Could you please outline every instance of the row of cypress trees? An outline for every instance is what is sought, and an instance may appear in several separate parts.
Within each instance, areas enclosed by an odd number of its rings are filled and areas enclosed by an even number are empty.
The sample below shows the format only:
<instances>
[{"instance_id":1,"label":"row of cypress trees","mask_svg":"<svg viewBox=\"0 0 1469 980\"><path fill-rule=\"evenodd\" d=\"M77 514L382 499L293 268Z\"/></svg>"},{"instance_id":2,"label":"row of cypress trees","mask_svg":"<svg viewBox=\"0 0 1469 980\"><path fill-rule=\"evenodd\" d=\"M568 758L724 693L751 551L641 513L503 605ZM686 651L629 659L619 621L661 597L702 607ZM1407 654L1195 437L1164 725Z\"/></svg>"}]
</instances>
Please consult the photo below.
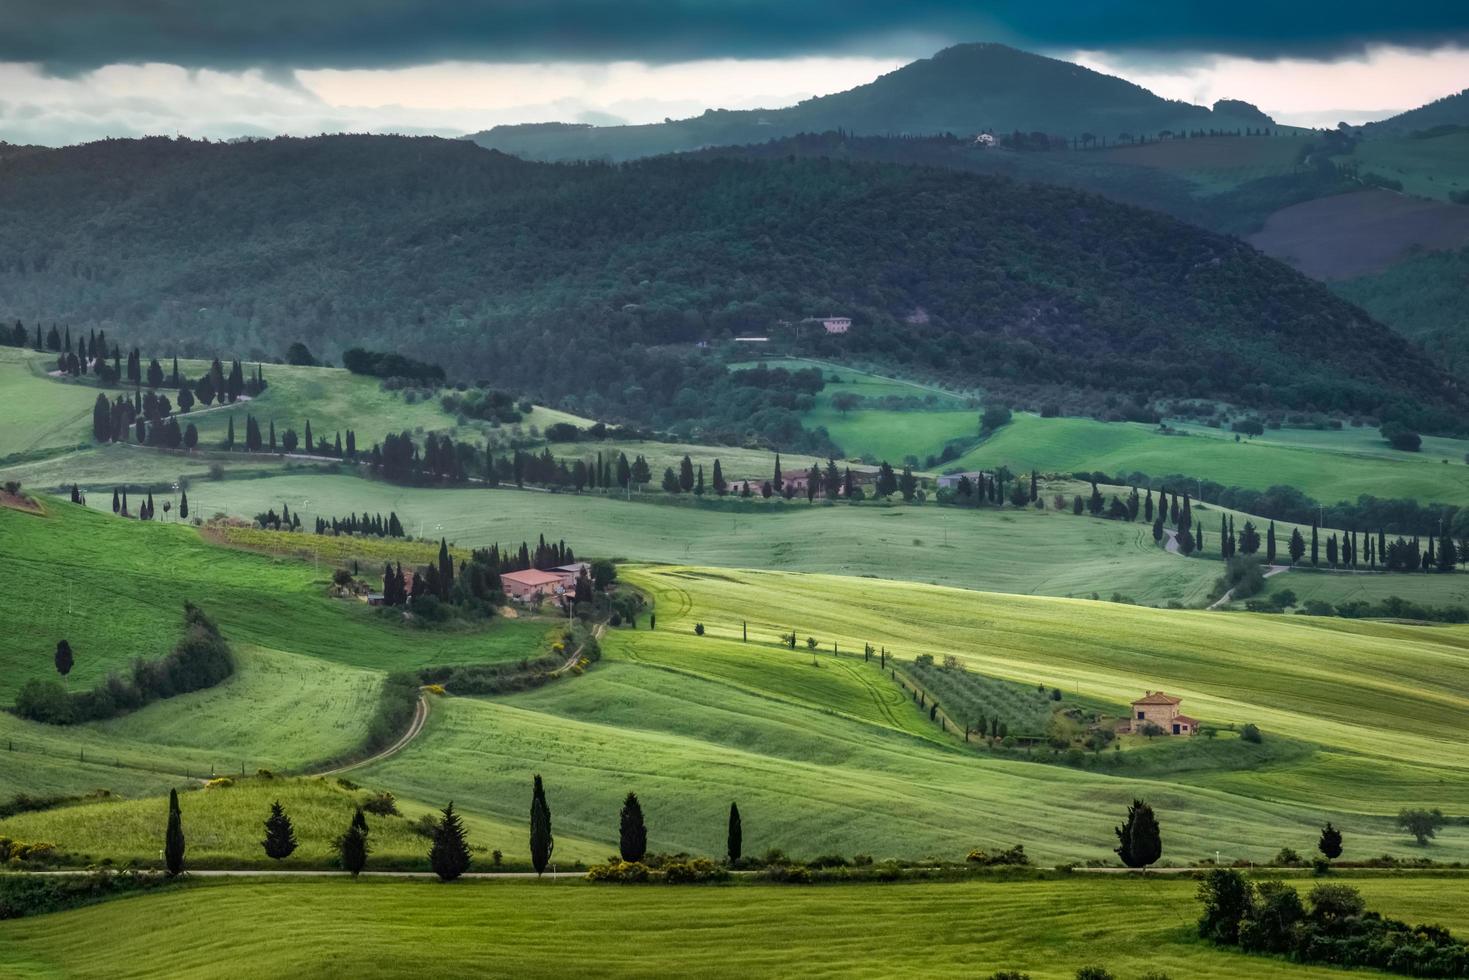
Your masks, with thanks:
<instances>
[{"instance_id":1,"label":"row of cypress trees","mask_svg":"<svg viewBox=\"0 0 1469 980\"><path fill-rule=\"evenodd\" d=\"M472 860L468 835L452 801L441 810L428 855L431 868L442 881L454 881L468 870ZM530 849L533 868L539 876L547 870L554 852L551 813L540 773L533 777L530 819ZM333 842L342 868L355 877L365 868L371 850L370 831L363 809L358 806L345 832ZM647 830L640 803L635 793L628 792L620 814L620 852L624 861L641 862L647 854ZM277 862L290 856L299 846L292 821L279 801L275 800L264 823L265 837L260 843L266 855ZM183 873L186 844L177 790L170 790L164 846L164 863L169 876ZM730 863L739 862L742 850L742 823L737 805L731 802L728 826L727 849Z\"/></svg>"}]
</instances>

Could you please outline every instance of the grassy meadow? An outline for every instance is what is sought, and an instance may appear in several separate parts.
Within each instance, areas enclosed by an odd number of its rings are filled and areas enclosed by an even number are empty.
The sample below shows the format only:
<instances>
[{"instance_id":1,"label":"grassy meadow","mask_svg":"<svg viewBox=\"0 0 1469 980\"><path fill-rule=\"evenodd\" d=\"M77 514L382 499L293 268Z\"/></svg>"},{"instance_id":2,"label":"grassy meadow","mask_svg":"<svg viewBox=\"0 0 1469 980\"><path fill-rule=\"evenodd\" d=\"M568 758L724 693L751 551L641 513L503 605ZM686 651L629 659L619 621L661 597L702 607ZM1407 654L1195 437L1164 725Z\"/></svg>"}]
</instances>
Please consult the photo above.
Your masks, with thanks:
<instances>
[{"instance_id":1,"label":"grassy meadow","mask_svg":"<svg viewBox=\"0 0 1469 980\"><path fill-rule=\"evenodd\" d=\"M396 511L409 533L444 538L462 547L515 543L541 535L566 542L580 555L903 579L996 591L1078 596L1122 594L1143 603L1202 602L1220 569L1214 563L1186 561L1157 549L1148 526L1093 520L1055 511L940 508L932 505L808 504L804 499L718 506L656 494L645 500L477 487L443 488L404 487L345 475L310 473L255 480L224 480L190 485L190 502L197 512L249 516L285 504L309 526L316 515ZM110 494L93 493L89 505L110 508Z\"/></svg>"},{"instance_id":2,"label":"grassy meadow","mask_svg":"<svg viewBox=\"0 0 1469 980\"><path fill-rule=\"evenodd\" d=\"M444 887L427 881L343 880L211 882L0 925L0 964L16 977L230 976L238 950L247 949L253 976L339 975L385 977L405 975L561 977L591 971L608 976L758 976L791 974L851 977L986 975L998 970L1024 970L1037 980L1070 980L1080 966L1099 965L1126 979L1157 970L1201 980L1319 980L1346 975L1340 970L1221 950L1198 940L1192 927L1198 913L1192 880L1159 877L1099 880L1078 875L1066 879L824 887L739 884L721 887L597 886L574 882L463 882ZM1442 879L1352 878L1372 907L1403 920L1439 922L1459 933L1469 928L1460 879Z\"/></svg>"},{"instance_id":3,"label":"grassy meadow","mask_svg":"<svg viewBox=\"0 0 1469 980\"><path fill-rule=\"evenodd\" d=\"M1182 426L1190 435L1165 435L1143 423L1109 423L1073 418L1044 419L1034 415L1017 413L1012 422L951 465L955 468L976 469L1007 465L1018 471L1034 468L1049 472L1102 471L1109 474L1139 471L1156 477L1173 473L1261 490L1280 484L1290 485L1323 502L1354 500L1363 493L1385 498L1414 498L1424 502L1461 502L1469 497L1469 466L1464 463L1469 441L1427 438L1421 453L1400 452L1389 448L1374 429L1347 429L1336 432L1269 430L1263 435L1235 443L1233 434L1200 426Z\"/></svg>"},{"instance_id":4,"label":"grassy meadow","mask_svg":"<svg viewBox=\"0 0 1469 980\"><path fill-rule=\"evenodd\" d=\"M1391 827L1401 806L1428 805L1458 813L1469 801L1459 740L1469 673L1469 631L1368 623L1150 610L1112 604L982 594L859 579L671 567L632 570L627 577L657 599L658 630L613 630L604 641L605 661L581 679L512 697L444 700L419 741L364 771L363 778L413 798L450 795L471 811L512 821L521 809L518 789L528 771L544 773L558 825L584 838L611 840L618 801L631 788L642 797L653 850L718 854L728 800L740 802L748 848L780 847L793 854L866 852L877 856L946 855L1021 842L1042 861L1110 859L1111 826L1128 800L1140 794L1156 806L1165 829L1165 861L1188 862L1207 854L1264 861L1284 844L1308 851L1323 819L1350 828L1354 853L1462 859L1469 851L1463 828L1447 828L1426 852ZM1044 683L1120 712L1146 688L1182 695L1186 710L1214 726L1257 724L1267 733L1259 748L1232 737L1128 745L1065 766L982 749L936 727L880 669L859 656L864 641L885 646L898 657L954 653L970 671L1023 684ZM776 637L791 628L819 639L819 651L785 650Z\"/></svg>"},{"instance_id":5,"label":"grassy meadow","mask_svg":"<svg viewBox=\"0 0 1469 980\"><path fill-rule=\"evenodd\" d=\"M730 364L732 371L764 364L796 370L813 367L821 369L828 382L815 398L815 406L802 417L806 428L824 427L849 458L885 459L898 467L908 455L921 460L940 451L949 440L977 437L979 412L972 398L926 385L878 375L849 366L804 358L782 357ZM885 397L917 401L919 406L893 411L878 406ZM865 400L856 408L843 412L835 404L838 394L855 395Z\"/></svg>"},{"instance_id":6,"label":"grassy meadow","mask_svg":"<svg viewBox=\"0 0 1469 980\"><path fill-rule=\"evenodd\" d=\"M236 777L231 784L180 786L180 809L186 836L188 865L197 869L242 867L297 870L327 867L335 856L333 842L346 828L356 809L376 794L376 786L358 786L356 772L339 777ZM166 817L167 799L159 797L84 803L46 812L23 813L0 822L0 834L20 841L63 840L70 851L83 857L107 857L119 865L158 866L159 830ZM413 824L421 815L438 815L438 807L397 799L399 815L368 814L372 868L401 870L427 870L428 840L414 830ZM493 870L493 850L516 853L524 850L527 833L520 821L506 822L473 814L464 814L475 870ZM291 819L299 847L292 855L278 862L265 855L261 844L263 821L277 800ZM566 865L605 859L605 848L562 834L557 839L556 858ZM530 868L523 854L515 868Z\"/></svg>"},{"instance_id":7,"label":"grassy meadow","mask_svg":"<svg viewBox=\"0 0 1469 980\"><path fill-rule=\"evenodd\" d=\"M37 455L49 450L84 445L91 442L91 415L95 392L88 388L61 383L46 377L45 372L54 366L55 356L46 357L7 346L0 346L0 390L4 393L5 425L0 427L0 461L12 456Z\"/></svg>"},{"instance_id":8,"label":"grassy meadow","mask_svg":"<svg viewBox=\"0 0 1469 980\"><path fill-rule=\"evenodd\" d=\"M196 405L193 411L179 417L181 425L193 423L199 431L200 447L215 448L225 440L231 416L235 424L237 442L243 443L246 414L255 415L265 437L273 421L278 439L291 427L303 441L297 452L306 453L304 438L306 421L312 422L313 438L333 438L351 428L357 433L358 445L365 450L391 432L448 432L461 439L482 441L493 433L532 435L559 421L585 425L589 420L538 405L518 424L501 428L479 420L460 421L443 410L437 398L384 389L378 379L335 368L263 365L267 388L259 397L241 399L233 405ZM0 440L0 458L92 443L91 410L100 386L92 375L81 379L47 377L55 365L55 354L0 347L0 390L24 413ZM180 359L180 372L196 379L208 369L209 361ZM110 397L122 392L132 394L133 386L124 384L106 389ZM176 391L166 385L158 391L176 401ZM167 375L171 370L171 359L159 358Z\"/></svg>"},{"instance_id":9,"label":"grassy meadow","mask_svg":"<svg viewBox=\"0 0 1469 980\"><path fill-rule=\"evenodd\" d=\"M1354 163L1364 174L1371 173L1402 182L1405 194L1448 201L1451 193L1469 189L1469 132L1458 131L1425 139L1394 137L1360 141L1349 157L1338 157L1341 161Z\"/></svg>"},{"instance_id":10,"label":"grassy meadow","mask_svg":"<svg viewBox=\"0 0 1469 980\"><path fill-rule=\"evenodd\" d=\"M415 629L386 620L360 602L328 598L326 587L335 566L214 545L189 526L122 519L44 497L45 517L0 508L0 558L27 584L7 602L6 630L0 634L0 702L8 706L22 683L33 678L56 678L52 656L57 639L68 638L76 661L64 684L73 689L88 688L139 658L153 660L166 654L181 632L183 601L193 601L217 622L237 654L237 672L221 685L162 701L118 719L61 729L0 714L0 798L20 792L76 793L104 787L126 793L157 792L171 779L260 768L294 769L347 752L363 741L385 672L434 664L516 660L544 652L555 623L533 619L498 619L486 627Z\"/></svg>"}]
</instances>

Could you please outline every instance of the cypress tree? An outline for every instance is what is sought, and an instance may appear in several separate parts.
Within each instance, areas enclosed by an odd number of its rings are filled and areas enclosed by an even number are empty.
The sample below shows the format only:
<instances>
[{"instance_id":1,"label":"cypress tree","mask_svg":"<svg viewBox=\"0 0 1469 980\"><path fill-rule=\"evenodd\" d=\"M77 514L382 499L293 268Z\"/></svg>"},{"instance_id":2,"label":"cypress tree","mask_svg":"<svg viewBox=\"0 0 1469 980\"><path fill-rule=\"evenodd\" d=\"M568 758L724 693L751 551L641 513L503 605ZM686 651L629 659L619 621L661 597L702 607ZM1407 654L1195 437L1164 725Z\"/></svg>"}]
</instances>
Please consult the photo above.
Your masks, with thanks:
<instances>
[{"instance_id":1,"label":"cypress tree","mask_svg":"<svg viewBox=\"0 0 1469 980\"><path fill-rule=\"evenodd\" d=\"M1126 867L1144 869L1161 858L1161 840L1159 827L1151 807L1143 801L1135 799L1130 806L1123 825L1114 829L1119 842L1115 851Z\"/></svg>"},{"instance_id":2,"label":"cypress tree","mask_svg":"<svg viewBox=\"0 0 1469 980\"><path fill-rule=\"evenodd\" d=\"M1338 858L1342 853L1342 834L1329 821L1322 829L1318 843L1318 850L1328 861Z\"/></svg>"},{"instance_id":3,"label":"cypress tree","mask_svg":"<svg viewBox=\"0 0 1469 980\"><path fill-rule=\"evenodd\" d=\"M454 812L452 800L442 811L442 817L435 831L429 857L431 866L442 882L456 879L468 869L471 860L466 836L460 817Z\"/></svg>"},{"instance_id":4,"label":"cypress tree","mask_svg":"<svg viewBox=\"0 0 1469 980\"><path fill-rule=\"evenodd\" d=\"M1452 572L1458 561L1458 555L1456 546L1451 536L1446 534L1440 538L1437 559L1437 569L1441 572Z\"/></svg>"},{"instance_id":5,"label":"cypress tree","mask_svg":"<svg viewBox=\"0 0 1469 980\"><path fill-rule=\"evenodd\" d=\"M538 876L544 873L554 851L554 839L552 833L550 810L545 796L542 777L538 774L534 775L530 823L530 848L533 866Z\"/></svg>"},{"instance_id":6,"label":"cypress tree","mask_svg":"<svg viewBox=\"0 0 1469 980\"><path fill-rule=\"evenodd\" d=\"M729 813L727 839L727 852L728 860L731 865L738 864L742 851L742 828L741 817L736 803L732 802Z\"/></svg>"},{"instance_id":7,"label":"cypress tree","mask_svg":"<svg viewBox=\"0 0 1469 980\"><path fill-rule=\"evenodd\" d=\"M681 460L678 478L679 489L683 492L691 492L695 485L695 478L693 466L689 456L685 455Z\"/></svg>"},{"instance_id":8,"label":"cypress tree","mask_svg":"<svg viewBox=\"0 0 1469 980\"><path fill-rule=\"evenodd\" d=\"M310 454L314 452L315 444L313 440L311 424L308 418L305 424L305 453Z\"/></svg>"},{"instance_id":9,"label":"cypress tree","mask_svg":"<svg viewBox=\"0 0 1469 980\"><path fill-rule=\"evenodd\" d=\"M1310 561L1313 566L1318 565L1319 555L1319 543L1318 528L1317 524L1313 522L1311 531L1310 552Z\"/></svg>"},{"instance_id":10,"label":"cypress tree","mask_svg":"<svg viewBox=\"0 0 1469 980\"><path fill-rule=\"evenodd\" d=\"M370 849L365 828L365 820L359 807L356 811L347 831L336 840L338 853L343 869L348 871L355 879L365 867Z\"/></svg>"},{"instance_id":11,"label":"cypress tree","mask_svg":"<svg viewBox=\"0 0 1469 980\"><path fill-rule=\"evenodd\" d=\"M74 664L74 656L67 640L62 638L57 644L54 659L57 672L64 677L68 675Z\"/></svg>"},{"instance_id":12,"label":"cypress tree","mask_svg":"<svg viewBox=\"0 0 1469 980\"><path fill-rule=\"evenodd\" d=\"M94 404L93 413L93 429L94 439L99 442L107 442L111 440L113 433L113 425L110 404L105 394L99 393Z\"/></svg>"},{"instance_id":13,"label":"cypress tree","mask_svg":"<svg viewBox=\"0 0 1469 980\"><path fill-rule=\"evenodd\" d=\"M728 485L723 475L720 459L716 458L713 463L712 478L712 485L717 495L724 496L728 490Z\"/></svg>"},{"instance_id":14,"label":"cypress tree","mask_svg":"<svg viewBox=\"0 0 1469 980\"><path fill-rule=\"evenodd\" d=\"M231 450L235 443L235 430L233 416L232 413L228 419L227 435L225 441L225 450Z\"/></svg>"},{"instance_id":15,"label":"cypress tree","mask_svg":"<svg viewBox=\"0 0 1469 980\"><path fill-rule=\"evenodd\" d=\"M181 816L176 789L170 789L170 795L164 851L165 864L168 875L175 876L181 874L184 868L185 840L181 822Z\"/></svg>"},{"instance_id":16,"label":"cypress tree","mask_svg":"<svg viewBox=\"0 0 1469 980\"><path fill-rule=\"evenodd\" d=\"M453 584L454 569L452 559L449 554L445 537L441 539L441 544L438 557L438 565L440 588L440 598L447 600Z\"/></svg>"},{"instance_id":17,"label":"cypress tree","mask_svg":"<svg viewBox=\"0 0 1469 980\"><path fill-rule=\"evenodd\" d=\"M620 816L620 852L623 860L627 862L640 862L646 854L647 836L646 828L640 804L635 793L629 792L624 802Z\"/></svg>"},{"instance_id":18,"label":"cypress tree","mask_svg":"<svg viewBox=\"0 0 1469 980\"><path fill-rule=\"evenodd\" d=\"M118 514L120 511L120 504L119 491L115 487L112 498L112 510L114 514Z\"/></svg>"},{"instance_id":19,"label":"cypress tree","mask_svg":"<svg viewBox=\"0 0 1469 980\"><path fill-rule=\"evenodd\" d=\"M292 823L279 801L271 803L270 813L264 822L265 838L261 843L267 856L278 861L288 857L298 846Z\"/></svg>"},{"instance_id":20,"label":"cypress tree","mask_svg":"<svg viewBox=\"0 0 1469 980\"><path fill-rule=\"evenodd\" d=\"M1266 544L1267 556L1267 563L1274 564L1276 560L1276 545L1275 528L1273 520L1269 524L1267 530Z\"/></svg>"},{"instance_id":21,"label":"cypress tree","mask_svg":"<svg viewBox=\"0 0 1469 980\"><path fill-rule=\"evenodd\" d=\"M186 519L189 515L189 508L187 494L185 489L181 494L181 499L179 509L179 519Z\"/></svg>"}]
</instances>

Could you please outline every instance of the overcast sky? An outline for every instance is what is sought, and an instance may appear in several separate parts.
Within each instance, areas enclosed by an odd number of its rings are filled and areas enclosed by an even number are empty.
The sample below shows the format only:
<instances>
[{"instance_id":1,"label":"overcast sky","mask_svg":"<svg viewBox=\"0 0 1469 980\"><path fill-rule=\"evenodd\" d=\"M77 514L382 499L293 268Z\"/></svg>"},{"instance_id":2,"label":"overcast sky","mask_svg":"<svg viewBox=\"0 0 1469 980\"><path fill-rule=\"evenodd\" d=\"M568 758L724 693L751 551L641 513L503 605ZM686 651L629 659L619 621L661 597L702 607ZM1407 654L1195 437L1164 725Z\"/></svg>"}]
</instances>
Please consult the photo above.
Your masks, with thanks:
<instances>
[{"instance_id":1,"label":"overcast sky","mask_svg":"<svg viewBox=\"0 0 1469 980\"><path fill-rule=\"evenodd\" d=\"M1252 101L1284 122L1311 125L1378 118L1469 87L1469 2L1241 1L1218 5L1150 0L988 0L984 3L895 0L255 0L228 6L194 0L4 0L0 5L0 140L53 144L163 132L212 137L350 131L464 133L499 123L532 121L645 122L696 114L709 107L773 107L857 85L954 42L1000 40L1121 75L1166 96L1206 104L1224 96Z\"/></svg>"}]
</instances>

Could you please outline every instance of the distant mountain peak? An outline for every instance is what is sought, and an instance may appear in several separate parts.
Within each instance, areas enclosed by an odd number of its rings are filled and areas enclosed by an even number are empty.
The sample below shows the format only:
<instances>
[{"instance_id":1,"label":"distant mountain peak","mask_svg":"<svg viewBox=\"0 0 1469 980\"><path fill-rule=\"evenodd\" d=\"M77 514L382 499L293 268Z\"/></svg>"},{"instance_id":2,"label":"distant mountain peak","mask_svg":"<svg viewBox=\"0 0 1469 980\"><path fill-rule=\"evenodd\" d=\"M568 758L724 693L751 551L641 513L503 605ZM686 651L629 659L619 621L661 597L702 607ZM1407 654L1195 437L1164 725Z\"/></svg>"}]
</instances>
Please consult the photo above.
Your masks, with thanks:
<instances>
[{"instance_id":1,"label":"distant mountain peak","mask_svg":"<svg viewBox=\"0 0 1469 980\"><path fill-rule=\"evenodd\" d=\"M855 88L806 100L785 108L753 111L713 110L697 117L641 126L498 128L468 137L481 145L538 160L601 158L624 159L719 146L742 145L801 133L838 130L859 135L900 135L1024 131L1074 139L1089 135L1111 139L1171 131L1232 130L1272 121L1247 103L1225 99L1215 110L1164 98L1135 83L1073 63L992 42L955 44Z\"/></svg>"}]
</instances>

